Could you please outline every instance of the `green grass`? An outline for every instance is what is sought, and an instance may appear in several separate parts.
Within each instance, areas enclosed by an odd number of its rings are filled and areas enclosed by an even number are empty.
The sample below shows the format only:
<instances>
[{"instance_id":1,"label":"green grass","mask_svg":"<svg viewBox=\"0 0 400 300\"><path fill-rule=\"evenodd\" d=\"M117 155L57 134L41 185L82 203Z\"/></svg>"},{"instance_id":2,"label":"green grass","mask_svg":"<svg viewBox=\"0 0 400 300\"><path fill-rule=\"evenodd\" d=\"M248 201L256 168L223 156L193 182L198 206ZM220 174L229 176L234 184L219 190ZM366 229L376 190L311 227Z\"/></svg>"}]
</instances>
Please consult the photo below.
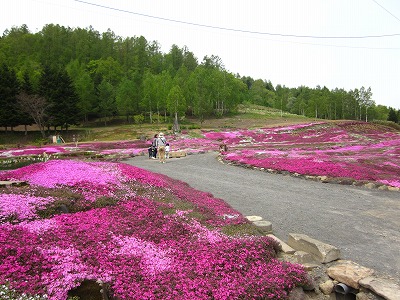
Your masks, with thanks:
<instances>
[{"instance_id":1,"label":"green grass","mask_svg":"<svg viewBox=\"0 0 400 300\"><path fill-rule=\"evenodd\" d=\"M256 128L270 126L276 126L305 122L311 120L305 117L286 113L281 114L281 110L254 105L239 105L237 112L230 112L225 116L213 118L208 118L201 122L196 117L187 117L182 120L180 124L181 130L185 131L189 136L196 137L200 137L200 130L221 130L241 128ZM105 126L104 120L98 119L84 125L76 126L71 126L68 131L58 131L61 135L66 143L73 143L76 138L81 142L106 141L148 139L153 137L155 133L162 132L169 134L171 133L172 121L139 124L127 123L126 118L122 117L116 117L107 121L107 126ZM49 138L43 139L39 131L30 128L26 136L23 126L12 131L0 131L0 149L16 148L22 146L41 146L52 142ZM56 133L53 127L46 135L50 137Z\"/></svg>"}]
</instances>

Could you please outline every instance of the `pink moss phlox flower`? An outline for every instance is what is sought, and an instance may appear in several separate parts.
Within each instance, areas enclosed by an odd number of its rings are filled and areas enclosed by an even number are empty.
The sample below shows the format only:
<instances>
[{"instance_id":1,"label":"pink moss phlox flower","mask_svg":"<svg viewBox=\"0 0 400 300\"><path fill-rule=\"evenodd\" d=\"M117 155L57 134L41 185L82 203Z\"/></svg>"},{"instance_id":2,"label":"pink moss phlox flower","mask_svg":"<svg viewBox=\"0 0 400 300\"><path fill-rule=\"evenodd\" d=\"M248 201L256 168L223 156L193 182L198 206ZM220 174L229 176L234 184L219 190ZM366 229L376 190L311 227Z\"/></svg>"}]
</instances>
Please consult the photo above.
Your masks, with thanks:
<instances>
[{"instance_id":1,"label":"pink moss phlox flower","mask_svg":"<svg viewBox=\"0 0 400 300\"><path fill-rule=\"evenodd\" d=\"M51 146L47 146L45 147L30 148L18 149L12 149L4 151L0 151L0 157L8 157L21 156L36 155L40 155L44 153L49 154L54 154L63 153L67 151L61 146L55 146L49 147Z\"/></svg>"},{"instance_id":2,"label":"pink moss phlox flower","mask_svg":"<svg viewBox=\"0 0 400 300\"><path fill-rule=\"evenodd\" d=\"M106 195L124 199L116 205L81 212L58 215L50 219L33 221L29 218L18 224L0 223L0 240L5 242L0 245L0 284L9 283L11 288L30 294L46 294L53 300L65 299L68 290L79 285L85 279L101 280L109 284L114 295L120 299L235 299L246 298L287 299L289 291L295 287L306 283L305 271L302 267L278 261L275 257L276 242L266 237L229 237L221 233L222 226L247 223L244 218L223 201L209 194L192 189L186 183L121 163L91 163L63 161L50 161L11 171L0 172L0 180L15 179L46 187L68 186L76 192L84 194L88 191L93 199ZM400 186L399 175L400 139L398 133L377 131L372 125L367 128L359 122L333 124L318 124L277 129L239 130L223 136L230 150L225 154L227 159L261 167L300 173L375 180L393 186ZM25 215L29 215L35 206L47 205L43 199L18 196ZM166 196L191 203L188 210L174 209L174 203L157 202ZM202 149L216 148L221 141L219 133L211 136L216 140L199 139ZM196 145L176 138L176 144L188 148ZM138 196L135 192L135 188L154 191L148 198L145 192ZM191 212L203 214L201 223L191 219ZM3 196L4 203L11 201L11 196ZM44 180L53 176L51 172L56 172L48 184ZM170 213L164 214L165 208Z\"/></svg>"},{"instance_id":3,"label":"pink moss phlox flower","mask_svg":"<svg viewBox=\"0 0 400 300\"><path fill-rule=\"evenodd\" d=\"M192 221L189 225L189 229L199 240L203 240L212 244L223 241L224 237L226 238L226 236L221 233L217 230L211 230L203 226L198 222L196 221Z\"/></svg>"},{"instance_id":4,"label":"pink moss phlox flower","mask_svg":"<svg viewBox=\"0 0 400 300\"><path fill-rule=\"evenodd\" d=\"M38 234L38 235L42 234L47 231L50 230L54 229L57 225L57 223L55 219L40 219L42 220L24 221L20 222L19 225L23 228L27 230L28 232Z\"/></svg>"},{"instance_id":5,"label":"pink moss phlox flower","mask_svg":"<svg viewBox=\"0 0 400 300\"><path fill-rule=\"evenodd\" d=\"M52 160L45 163L40 163L24 167L19 169L6 172L10 178L14 179L27 181L31 184L50 188L54 188L58 185L66 185L71 186L81 182L91 182L98 185L117 184L118 182L115 175L116 169L112 169L111 164L107 163L89 163L80 161L68 160Z\"/></svg>"},{"instance_id":6,"label":"pink moss phlox flower","mask_svg":"<svg viewBox=\"0 0 400 300\"><path fill-rule=\"evenodd\" d=\"M36 210L44 208L46 205L55 201L55 199L51 197L37 197L29 195L17 194L0 194L0 220L8 217L15 216L19 220L27 220L32 219L36 217Z\"/></svg>"},{"instance_id":7,"label":"pink moss phlox flower","mask_svg":"<svg viewBox=\"0 0 400 300\"><path fill-rule=\"evenodd\" d=\"M0 174L0 178L26 181L30 184L50 188L64 185L73 187L80 192L89 200L94 200L99 196L112 196L116 189L123 188L120 181L121 174L117 165L112 163L100 162L87 162L71 160L52 160L45 163L40 163L31 165L15 170L7 171Z\"/></svg>"},{"instance_id":8,"label":"pink moss phlox flower","mask_svg":"<svg viewBox=\"0 0 400 300\"><path fill-rule=\"evenodd\" d=\"M298 125L282 128L250 130L243 130L235 134L242 137L241 141L225 139L224 141L228 146L229 152L224 154L225 158L239 163L263 168L309 175L339 177L361 180L373 181L397 187L400 183L399 175L400 171L400 136L397 132L383 131L374 125L361 122L341 122L337 123L318 123ZM206 134L211 137L221 137L221 132L214 136L210 133Z\"/></svg>"},{"instance_id":9,"label":"pink moss phlox flower","mask_svg":"<svg viewBox=\"0 0 400 300\"><path fill-rule=\"evenodd\" d=\"M76 287L76 282L80 282L87 278L91 280L92 275L89 269L90 269L82 260L81 253L77 249L71 248L62 248L58 246L43 248L45 249L38 248L41 253L51 264L51 272L43 273L41 277L42 283L46 288L46 292L53 297L57 299L65 298L67 290Z\"/></svg>"},{"instance_id":10,"label":"pink moss phlox flower","mask_svg":"<svg viewBox=\"0 0 400 300\"><path fill-rule=\"evenodd\" d=\"M174 260L172 255L167 251L159 247L154 243L134 237L113 236L114 242L120 247L115 249L115 255L133 256L139 258L141 262L141 268L146 275L154 276L159 274L162 272L170 270L173 265Z\"/></svg>"},{"instance_id":11,"label":"pink moss phlox flower","mask_svg":"<svg viewBox=\"0 0 400 300\"><path fill-rule=\"evenodd\" d=\"M379 180L377 181L383 184L391 186L400 188L400 180Z\"/></svg>"},{"instance_id":12,"label":"pink moss phlox flower","mask_svg":"<svg viewBox=\"0 0 400 300\"><path fill-rule=\"evenodd\" d=\"M121 163L118 166L124 181L126 182L133 181L137 181L144 184L147 184L158 187L162 187L166 186L167 182L166 177L162 176L160 176L149 171L136 167Z\"/></svg>"},{"instance_id":13,"label":"pink moss phlox flower","mask_svg":"<svg viewBox=\"0 0 400 300\"><path fill-rule=\"evenodd\" d=\"M99 168L117 181L108 180L124 189L134 181L142 183L144 187L154 184L185 201L190 201L208 217L207 223L217 226L212 230L199 223L189 219L188 214L178 210L176 214L165 215L159 209L163 204L144 197L132 196L118 205L81 212L58 215L48 220L25 221L15 225L5 223L0 225L0 240L5 241L0 248L0 284L9 283L11 288L30 294L47 294L51 300L65 299L69 289L76 287L85 279L101 280L109 284L114 295L120 299L210 299L221 299L266 296L271 299L281 299L287 296L287 291L305 282L305 271L300 267L287 265L274 259L276 246L273 240L264 237L234 238L222 235L217 227L231 223L221 218L222 214L237 215L235 211L222 201L209 194L198 192L179 181L171 180L164 176L154 174L155 179L151 180L151 173L125 164L82 163L74 166L80 174L85 165L95 178L99 176ZM54 163L50 161L45 164L37 164L28 169L30 174L38 170L50 171L45 167ZM13 173L26 176L27 170ZM101 190L94 189L94 193L102 194ZM237 217L234 222L245 222ZM72 185L71 176L67 177Z\"/></svg>"}]
</instances>

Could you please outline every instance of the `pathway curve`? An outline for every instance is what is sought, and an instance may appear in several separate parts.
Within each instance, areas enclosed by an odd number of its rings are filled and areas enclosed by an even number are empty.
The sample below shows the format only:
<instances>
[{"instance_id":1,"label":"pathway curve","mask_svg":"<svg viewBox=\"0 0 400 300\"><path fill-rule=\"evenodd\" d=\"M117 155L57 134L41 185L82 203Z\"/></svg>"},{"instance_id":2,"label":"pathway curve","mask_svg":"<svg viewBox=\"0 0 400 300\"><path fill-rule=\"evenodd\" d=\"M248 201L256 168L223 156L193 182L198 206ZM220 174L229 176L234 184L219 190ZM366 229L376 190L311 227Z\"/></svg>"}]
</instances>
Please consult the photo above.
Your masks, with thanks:
<instances>
[{"instance_id":1,"label":"pathway curve","mask_svg":"<svg viewBox=\"0 0 400 300\"><path fill-rule=\"evenodd\" d=\"M224 200L244 215L258 215L271 222L273 226L273 233L282 240L286 241L289 233L302 233L321 241L334 245L340 249L343 259L348 259L375 270L378 274L392 276L400 278L400 193L391 191L371 190L365 188L317 182L293 177L289 175L272 174L265 172L238 167L220 163L217 159L217 153L205 153L167 160L167 164L161 164L155 160L151 160L144 156L138 156L128 160L129 164L187 182L191 186L199 190L212 193L216 197Z\"/></svg>"}]
</instances>

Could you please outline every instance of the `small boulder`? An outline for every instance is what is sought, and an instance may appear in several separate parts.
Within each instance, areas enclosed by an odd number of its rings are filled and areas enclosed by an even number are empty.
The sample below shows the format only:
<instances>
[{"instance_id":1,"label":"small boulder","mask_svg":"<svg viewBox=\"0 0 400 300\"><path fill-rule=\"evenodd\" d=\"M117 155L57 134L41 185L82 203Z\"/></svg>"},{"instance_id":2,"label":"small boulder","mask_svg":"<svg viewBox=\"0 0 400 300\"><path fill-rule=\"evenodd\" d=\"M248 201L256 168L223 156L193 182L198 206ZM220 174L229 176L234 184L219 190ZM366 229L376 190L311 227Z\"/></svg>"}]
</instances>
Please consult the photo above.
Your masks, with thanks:
<instances>
[{"instance_id":1,"label":"small boulder","mask_svg":"<svg viewBox=\"0 0 400 300\"><path fill-rule=\"evenodd\" d=\"M330 267L326 270L328 276L334 279L339 282L346 284L346 285L355 289L360 289L359 281L367 277L371 276L374 272L373 270L359 265L351 261L340 260L337 264Z\"/></svg>"},{"instance_id":2,"label":"small boulder","mask_svg":"<svg viewBox=\"0 0 400 300\"><path fill-rule=\"evenodd\" d=\"M328 280L318 286L320 287L319 288L324 295L330 295L333 291L335 283L331 280Z\"/></svg>"},{"instance_id":3,"label":"small boulder","mask_svg":"<svg viewBox=\"0 0 400 300\"><path fill-rule=\"evenodd\" d=\"M321 242L310 237L304 234L300 234L290 233L287 244L296 250L304 251L309 253L313 255L317 261L323 263L327 263L331 262L340 258L340 250L334 246Z\"/></svg>"},{"instance_id":4,"label":"small boulder","mask_svg":"<svg viewBox=\"0 0 400 300\"><path fill-rule=\"evenodd\" d=\"M260 216L256 216L252 215L253 216L246 216L246 219L250 221L250 222L261 221L264 219Z\"/></svg>"}]
</instances>

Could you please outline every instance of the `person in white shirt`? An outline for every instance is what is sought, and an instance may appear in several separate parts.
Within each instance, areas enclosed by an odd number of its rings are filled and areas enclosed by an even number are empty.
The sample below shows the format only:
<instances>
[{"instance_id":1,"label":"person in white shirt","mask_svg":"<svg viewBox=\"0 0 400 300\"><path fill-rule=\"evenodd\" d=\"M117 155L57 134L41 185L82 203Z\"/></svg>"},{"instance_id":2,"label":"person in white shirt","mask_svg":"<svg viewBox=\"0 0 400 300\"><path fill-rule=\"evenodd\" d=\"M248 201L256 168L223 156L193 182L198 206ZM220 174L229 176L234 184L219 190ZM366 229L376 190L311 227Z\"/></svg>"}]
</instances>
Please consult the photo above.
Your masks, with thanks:
<instances>
[{"instance_id":1,"label":"person in white shirt","mask_svg":"<svg viewBox=\"0 0 400 300\"><path fill-rule=\"evenodd\" d=\"M169 159L170 146L169 143L166 143L165 149L165 153L166 159Z\"/></svg>"},{"instance_id":2,"label":"person in white shirt","mask_svg":"<svg viewBox=\"0 0 400 300\"><path fill-rule=\"evenodd\" d=\"M161 134L160 132L156 141L157 147L157 152L159 157L159 161L162 163L165 163L165 147L167 143L163 133L161 131Z\"/></svg>"}]
</instances>

